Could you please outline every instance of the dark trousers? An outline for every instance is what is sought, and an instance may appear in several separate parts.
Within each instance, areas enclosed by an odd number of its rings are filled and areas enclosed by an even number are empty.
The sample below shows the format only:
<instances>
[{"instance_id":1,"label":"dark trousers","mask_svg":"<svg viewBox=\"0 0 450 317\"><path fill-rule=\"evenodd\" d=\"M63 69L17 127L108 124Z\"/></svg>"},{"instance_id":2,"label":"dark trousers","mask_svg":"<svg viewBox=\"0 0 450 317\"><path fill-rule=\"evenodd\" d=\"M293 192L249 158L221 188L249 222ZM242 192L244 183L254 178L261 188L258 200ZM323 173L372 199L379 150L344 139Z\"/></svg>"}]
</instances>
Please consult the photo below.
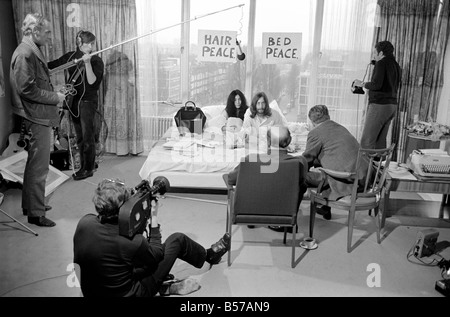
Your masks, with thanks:
<instances>
[{"instance_id":1,"label":"dark trousers","mask_svg":"<svg viewBox=\"0 0 450 317\"><path fill-rule=\"evenodd\" d=\"M28 156L23 177L22 200L22 208L28 210L28 217L36 217L45 216L45 188L47 175L49 171L51 137L52 127L36 124L28 120L24 119L26 132L30 135L29 143Z\"/></svg>"},{"instance_id":2,"label":"dark trousers","mask_svg":"<svg viewBox=\"0 0 450 317\"><path fill-rule=\"evenodd\" d=\"M387 147L387 143L386 140L391 122L394 117L395 117L398 105L394 104L381 104L369 103L368 105L366 117L360 143L362 148L367 149L383 149Z\"/></svg>"},{"instance_id":3,"label":"dark trousers","mask_svg":"<svg viewBox=\"0 0 450 317\"><path fill-rule=\"evenodd\" d=\"M184 234L182 233L175 233L170 235L163 244L164 258L158 265L153 274L143 279L141 282L145 287L147 292L146 296L155 296L158 292L165 278L170 272L177 258L180 259L197 268L201 268L205 262L206 258L206 252L205 248Z\"/></svg>"},{"instance_id":4,"label":"dark trousers","mask_svg":"<svg viewBox=\"0 0 450 317\"><path fill-rule=\"evenodd\" d=\"M95 164L96 147L95 146L95 117L98 104L97 101L80 101L79 116L78 118L73 116L72 117L77 138L77 143L80 155L80 171L84 170L89 171L94 170Z\"/></svg>"}]
</instances>

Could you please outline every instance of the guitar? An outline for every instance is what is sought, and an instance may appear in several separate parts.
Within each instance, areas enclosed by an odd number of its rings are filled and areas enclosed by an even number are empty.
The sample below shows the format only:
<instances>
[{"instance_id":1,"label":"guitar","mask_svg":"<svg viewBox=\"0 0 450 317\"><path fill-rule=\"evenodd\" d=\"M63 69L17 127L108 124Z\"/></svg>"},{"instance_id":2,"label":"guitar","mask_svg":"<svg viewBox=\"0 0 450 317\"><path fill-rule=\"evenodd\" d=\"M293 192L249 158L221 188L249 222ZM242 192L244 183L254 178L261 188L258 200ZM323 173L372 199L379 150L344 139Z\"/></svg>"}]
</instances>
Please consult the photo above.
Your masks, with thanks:
<instances>
[{"instance_id":1,"label":"guitar","mask_svg":"<svg viewBox=\"0 0 450 317\"><path fill-rule=\"evenodd\" d=\"M7 143L7 147L2 153L1 157L4 158L9 157L20 152L24 150L28 147L29 140L29 136L22 135L22 133L13 133L9 135Z\"/></svg>"},{"instance_id":2,"label":"guitar","mask_svg":"<svg viewBox=\"0 0 450 317\"><path fill-rule=\"evenodd\" d=\"M22 121L20 133L13 133L8 137L7 146L7 147L3 152L1 156L4 157L8 157L28 148L30 138L25 132L26 129L24 120Z\"/></svg>"}]
</instances>

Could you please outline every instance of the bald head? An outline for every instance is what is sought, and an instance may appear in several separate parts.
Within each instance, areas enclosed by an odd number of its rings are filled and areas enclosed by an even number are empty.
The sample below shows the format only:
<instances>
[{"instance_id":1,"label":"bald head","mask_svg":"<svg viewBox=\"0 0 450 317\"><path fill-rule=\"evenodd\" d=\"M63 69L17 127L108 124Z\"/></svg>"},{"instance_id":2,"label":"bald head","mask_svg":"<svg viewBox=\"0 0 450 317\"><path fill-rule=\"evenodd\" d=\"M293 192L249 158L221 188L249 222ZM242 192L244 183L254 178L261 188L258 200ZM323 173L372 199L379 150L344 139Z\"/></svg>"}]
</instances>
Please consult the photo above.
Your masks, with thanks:
<instances>
[{"instance_id":1,"label":"bald head","mask_svg":"<svg viewBox=\"0 0 450 317\"><path fill-rule=\"evenodd\" d=\"M288 147L291 141L291 137L290 132L288 128L283 126L274 126L267 130L267 136L269 144L269 146L283 148L283 149Z\"/></svg>"}]
</instances>

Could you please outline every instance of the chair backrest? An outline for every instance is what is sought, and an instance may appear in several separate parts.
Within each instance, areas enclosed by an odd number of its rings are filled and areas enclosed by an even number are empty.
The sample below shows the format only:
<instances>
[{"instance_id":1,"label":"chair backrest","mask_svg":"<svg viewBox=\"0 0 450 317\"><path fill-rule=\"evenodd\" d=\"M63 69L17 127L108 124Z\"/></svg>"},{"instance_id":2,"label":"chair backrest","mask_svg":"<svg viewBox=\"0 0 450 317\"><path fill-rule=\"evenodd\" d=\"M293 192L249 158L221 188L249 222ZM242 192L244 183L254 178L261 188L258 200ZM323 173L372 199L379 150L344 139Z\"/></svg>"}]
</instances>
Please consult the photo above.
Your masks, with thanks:
<instances>
[{"instance_id":1,"label":"chair backrest","mask_svg":"<svg viewBox=\"0 0 450 317\"><path fill-rule=\"evenodd\" d=\"M272 161L265 163L259 161L241 162L240 169L237 179L234 203L233 223L249 221L267 223L273 220L273 223L278 222L293 225L294 218L296 217L301 200L299 196L301 175L300 164L298 160L292 159L293 160ZM272 173L265 170L271 163L273 167L278 163L278 168Z\"/></svg>"},{"instance_id":2,"label":"chair backrest","mask_svg":"<svg viewBox=\"0 0 450 317\"><path fill-rule=\"evenodd\" d=\"M395 145L396 144L392 144L389 148L381 149L360 149L359 152L357 166L360 166L364 161L368 162L367 175L366 173L365 181L364 192L373 194L377 195L381 193L384 185L389 167Z\"/></svg>"}]
</instances>

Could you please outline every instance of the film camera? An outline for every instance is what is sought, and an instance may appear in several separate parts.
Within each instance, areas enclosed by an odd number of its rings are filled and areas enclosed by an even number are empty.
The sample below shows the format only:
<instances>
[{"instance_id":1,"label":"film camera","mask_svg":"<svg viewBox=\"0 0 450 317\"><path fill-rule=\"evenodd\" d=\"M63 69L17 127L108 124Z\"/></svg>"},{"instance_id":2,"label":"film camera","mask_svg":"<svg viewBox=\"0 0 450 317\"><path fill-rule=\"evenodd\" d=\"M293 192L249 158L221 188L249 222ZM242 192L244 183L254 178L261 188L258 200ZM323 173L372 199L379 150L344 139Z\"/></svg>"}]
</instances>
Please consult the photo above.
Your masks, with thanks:
<instances>
[{"instance_id":1,"label":"film camera","mask_svg":"<svg viewBox=\"0 0 450 317\"><path fill-rule=\"evenodd\" d=\"M351 90L353 94L364 94L364 92L363 88L359 86L355 86L355 81L353 81L351 86Z\"/></svg>"},{"instance_id":2,"label":"film camera","mask_svg":"<svg viewBox=\"0 0 450 317\"><path fill-rule=\"evenodd\" d=\"M168 179L162 176L159 176L154 179L152 187L147 180L143 180L136 186L132 192L132 196L126 201L120 209L118 223L119 221L119 234L126 237L131 238L137 233L141 233L144 231L147 221L151 216L151 201L156 199L156 194L164 195L169 190L170 186Z\"/></svg>"}]
</instances>

